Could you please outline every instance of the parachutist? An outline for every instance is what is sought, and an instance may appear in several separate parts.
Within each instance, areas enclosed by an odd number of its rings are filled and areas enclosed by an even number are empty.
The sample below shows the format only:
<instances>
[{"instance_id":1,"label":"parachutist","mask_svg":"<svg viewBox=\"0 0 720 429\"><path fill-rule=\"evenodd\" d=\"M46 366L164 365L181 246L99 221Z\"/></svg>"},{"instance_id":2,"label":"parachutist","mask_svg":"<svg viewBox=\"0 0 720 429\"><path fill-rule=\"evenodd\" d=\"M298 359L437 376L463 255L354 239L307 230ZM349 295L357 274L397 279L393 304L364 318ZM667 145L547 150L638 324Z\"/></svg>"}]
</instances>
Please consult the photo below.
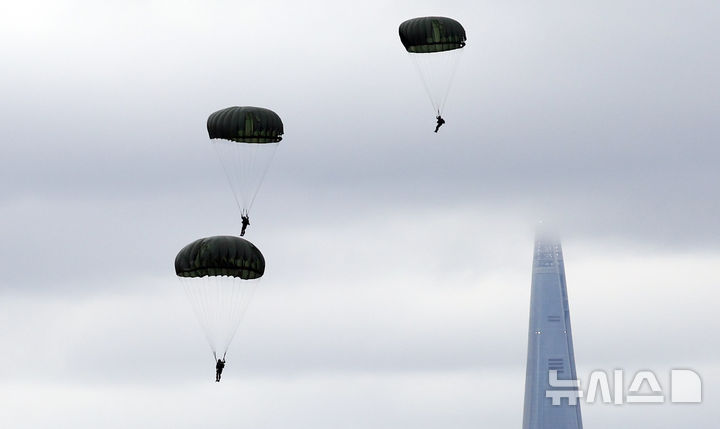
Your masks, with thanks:
<instances>
[{"instance_id":1,"label":"parachutist","mask_svg":"<svg viewBox=\"0 0 720 429\"><path fill-rule=\"evenodd\" d=\"M248 214L245 214L241 216L242 218L242 227L240 236L242 237L245 234L247 226L249 226L250 225L249 216Z\"/></svg>"},{"instance_id":2,"label":"parachutist","mask_svg":"<svg viewBox=\"0 0 720 429\"><path fill-rule=\"evenodd\" d=\"M437 133L440 127L444 124L445 124L445 120L439 115L437 117L436 115L437 123L437 124L434 132Z\"/></svg>"},{"instance_id":3,"label":"parachutist","mask_svg":"<svg viewBox=\"0 0 720 429\"><path fill-rule=\"evenodd\" d=\"M465 30L460 22L447 17L433 16L426 16L409 19L401 23L398 30L400 41L417 68L434 111L440 116L440 112L444 107L451 85L454 79L460 56L466 46L467 38ZM438 124L437 132L441 123Z\"/></svg>"},{"instance_id":4,"label":"parachutist","mask_svg":"<svg viewBox=\"0 0 720 429\"><path fill-rule=\"evenodd\" d=\"M221 378L221 375L225 365L225 360L218 359L217 363L216 364L216 382L219 382Z\"/></svg>"}]
</instances>

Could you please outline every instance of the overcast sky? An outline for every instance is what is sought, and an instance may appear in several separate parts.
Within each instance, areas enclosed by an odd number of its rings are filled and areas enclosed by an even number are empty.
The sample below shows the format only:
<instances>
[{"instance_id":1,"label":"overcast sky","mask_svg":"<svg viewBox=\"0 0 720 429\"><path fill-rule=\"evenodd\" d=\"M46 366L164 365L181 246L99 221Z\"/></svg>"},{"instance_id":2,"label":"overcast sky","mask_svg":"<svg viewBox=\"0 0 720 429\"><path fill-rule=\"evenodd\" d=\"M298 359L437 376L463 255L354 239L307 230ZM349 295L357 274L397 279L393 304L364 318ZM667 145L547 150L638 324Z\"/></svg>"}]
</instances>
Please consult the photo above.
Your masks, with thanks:
<instances>
[{"instance_id":1,"label":"overcast sky","mask_svg":"<svg viewBox=\"0 0 720 429\"><path fill-rule=\"evenodd\" d=\"M720 170L720 58L720 4L715 1L364 1L96 1L0 2L0 357L0 426L11 428L374 428L517 428L521 426L533 237L538 220L553 226L563 240L576 354L581 377L592 370L695 369L704 378L704 405L584 406L585 428L708 427L716 423L720 377L717 306L720 259ZM214 384L210 352L172 268L176 251L198 237L239 232L239 214L204 127L211 112L236 104L271 108L283 118L286 133L254 206L248 236L265 254L268 270L232 346L223 382ZM434 113L396 32L404 19L427 15L450 16L462 22L469 38L445 110L446 125L434 135Z\"/></svg>"}]
</instances>

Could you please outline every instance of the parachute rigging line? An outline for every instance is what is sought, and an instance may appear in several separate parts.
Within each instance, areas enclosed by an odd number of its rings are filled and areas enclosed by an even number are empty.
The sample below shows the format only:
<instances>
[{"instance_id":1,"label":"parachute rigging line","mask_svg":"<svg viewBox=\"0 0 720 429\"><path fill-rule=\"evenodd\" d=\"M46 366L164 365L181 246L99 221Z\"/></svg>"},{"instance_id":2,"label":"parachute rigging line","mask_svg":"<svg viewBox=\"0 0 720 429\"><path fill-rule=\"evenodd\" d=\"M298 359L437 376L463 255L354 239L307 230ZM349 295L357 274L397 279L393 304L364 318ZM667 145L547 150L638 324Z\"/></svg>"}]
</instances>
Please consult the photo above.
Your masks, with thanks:
<instances>
[{"instance_id":1,"label":"parachute rigging line","mask_svg":"<svg viewBox=\"0 0 720 429\"><path fill-rule=\"evenodd\" d=\"M465 49L456 49L458 50L422 54L407 52L422 83L425 91L431 103L431 108L440 115L444 110L461 59ZM443 88L433 88L437 91L435 93L430 85L432 81L436 86L446 79L448 84ZM443 70L449 70L449 73L443 73ZM435 56L438 58L431 58Z\"/></svg>"}]
</instances>

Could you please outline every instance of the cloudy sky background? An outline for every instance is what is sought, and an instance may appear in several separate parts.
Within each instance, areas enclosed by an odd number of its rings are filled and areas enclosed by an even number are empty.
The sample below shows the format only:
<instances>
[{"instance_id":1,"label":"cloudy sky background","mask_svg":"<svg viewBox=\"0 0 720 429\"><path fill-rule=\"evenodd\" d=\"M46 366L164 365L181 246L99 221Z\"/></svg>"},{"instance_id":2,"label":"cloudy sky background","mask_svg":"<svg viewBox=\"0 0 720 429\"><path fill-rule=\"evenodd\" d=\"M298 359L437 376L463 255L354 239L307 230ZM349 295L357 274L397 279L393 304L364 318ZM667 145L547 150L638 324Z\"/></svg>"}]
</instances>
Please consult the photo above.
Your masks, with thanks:
<instances>
[{"instance_id":1,"label":"cloudy sky background","mask_svg":"<svg viewBox=\"0 0 720 429\"><path fill-rule=\"evenodd\" d=\"M500 2L364 2L198 1L98 2L64 0L0 4L0 187L0 269L0 424L10 428L242 427L255 428L518 428L521 424L533 234L538 219L555 228L563 239L577 361L581 375L595 369L654 369L663 377L673 368L693 368L703 376L705 403L698 406L584 406L585 427L708 427L714 423L720 379L717 306L720 258L720 207L717 196L720 125L719 3L710 1ZM172 269L178 249L198 237L238 232L240 219L227 183L206 137L206 115L230 105L266 106L281 114L287 131L255 205L248 237L265 253L269 268L233 345L223 383L214 384L209 350ZM447 123L437 135L428 99L397 37L397 24L410 17L442 14L462 21L469 39L446 109Z\"/></svg>"}]
</instances>

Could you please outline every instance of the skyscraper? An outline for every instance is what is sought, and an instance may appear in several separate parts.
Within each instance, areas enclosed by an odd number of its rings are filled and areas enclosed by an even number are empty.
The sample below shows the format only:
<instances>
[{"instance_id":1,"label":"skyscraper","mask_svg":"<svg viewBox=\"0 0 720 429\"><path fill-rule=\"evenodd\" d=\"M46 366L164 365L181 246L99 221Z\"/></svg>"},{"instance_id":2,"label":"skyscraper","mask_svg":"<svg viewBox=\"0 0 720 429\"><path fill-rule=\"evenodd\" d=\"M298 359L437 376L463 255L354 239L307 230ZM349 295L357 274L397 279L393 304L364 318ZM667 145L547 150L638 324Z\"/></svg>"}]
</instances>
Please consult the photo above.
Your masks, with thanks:
<instances>
[{"instance_id":1,"label":"skyscraper","mask_svg":"<svg viewBox=\"0 0 720 429\"><path fill-rule=\"evenodd\" d=\"M579 401L568 400L567 394L558 404L553 405L552 390L558 395L564 392L577 392L577 387L558 387L558 384L569 384L568 380L577 380L569 312L567 290L561 244L558 240L539 235L535 242L533 264L526 378L523 429L583 429ZM551 386L551 371L557 371L557 380L565 380Z\"/></svg>"}]
</instances>

